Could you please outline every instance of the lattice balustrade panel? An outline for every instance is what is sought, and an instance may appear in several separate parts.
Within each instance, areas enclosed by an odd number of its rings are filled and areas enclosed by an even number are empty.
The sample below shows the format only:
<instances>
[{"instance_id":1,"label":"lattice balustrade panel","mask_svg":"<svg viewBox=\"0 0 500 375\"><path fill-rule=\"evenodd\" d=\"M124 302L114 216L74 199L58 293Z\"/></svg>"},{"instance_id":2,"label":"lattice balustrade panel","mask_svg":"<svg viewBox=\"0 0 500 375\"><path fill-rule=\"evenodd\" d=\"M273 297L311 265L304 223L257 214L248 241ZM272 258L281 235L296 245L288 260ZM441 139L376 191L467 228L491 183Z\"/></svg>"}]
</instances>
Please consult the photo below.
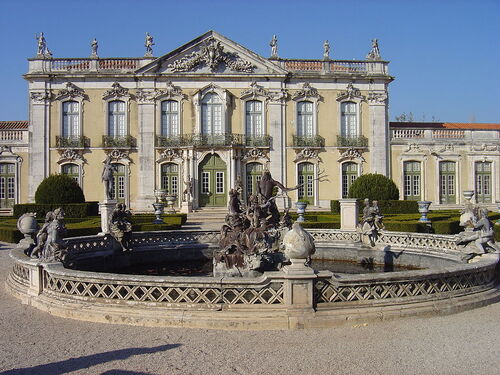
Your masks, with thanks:
<instances>
[{"instance_id":1,"label":"lattice balustrade panel","mask_svg":"<svg viewBox=\"0 0 500 375\"><path fill-rule=\"evenodd\" d=\"M315 241L320 242L327 242L348 241L352 241L357 242L361 241L360 233L355 232L351 232L338 230L322 230L308 229L308 231L313 237Z\"/></svg>"},{"instance_id":2,"label":"lattice balustrade panel","mask_svg":"<svg viewBox=\"0 0 500 375\"><path fill-rule=\"evenodd\" d=\"M76 296L128 301L156 302L163 303L188 304L218 304L222 303L233 304L272 304L283 303L283 284L272 284L261 289L241 288L231 288L225 289L219 286L171 286L145 285L99 282L92 282L61 278L44 271L44 289L63 294Z\"/></svg>"},{"instance_id":3,"label":"lattice balustrade panel","mask_svg":"<svg viewBox=\"0 0 500 375\"><path fill-rule=\"evenodd\" d=\"M216 231L185 232L179 231L177 232L149 233L139 233L133 236L132 241L132 246L139 246L161 244L181 244L204 243L218 243L220 235L220 232Z\"/></svg>"},{"instance_id":4,"label":"lattice balustrade panel","mask_svg":"<svg viewBox=\"0 0 500 375\"><path fill-rule=\"evenodd\" d=\"M23 264L15 263L13 266L12 273L18 282L19 282L25 285L29 285L30 277L30 273L29 268L22 265Z\"/></svg>"},{"instance_id":5,"label":"lattice balustrade panel","mask_svg":"<svg viewBox=\"0 0 500 375\"><path fill-rule=\"evenodd\" d=\"M435 235L420 233L410 233L388 232L382 232L377 240L377 244L385 244L405 248L414 248L428 250L428 249L437 250L445 252L458 250L453 236Z\"/></svg>"},{"instance_id":6,"label":"lattice balustrade panel","mask_svg":"<svg viewBox=\"0 0 500 375\"><path fill-rule=\"evenodd\" d=\"M422 296L430 296L442 293L460 291L488 284L494 281L495 275L495 269L489 269L481 272L474 272L445 277L423 280L406 281L386 283L376 283L368 285L362 285L340 286L332 284L329 279L320 279L315 282L315 303L349 302L371 300L381 300L394 298L398 298Z\"/></svg>"}]
</instances>

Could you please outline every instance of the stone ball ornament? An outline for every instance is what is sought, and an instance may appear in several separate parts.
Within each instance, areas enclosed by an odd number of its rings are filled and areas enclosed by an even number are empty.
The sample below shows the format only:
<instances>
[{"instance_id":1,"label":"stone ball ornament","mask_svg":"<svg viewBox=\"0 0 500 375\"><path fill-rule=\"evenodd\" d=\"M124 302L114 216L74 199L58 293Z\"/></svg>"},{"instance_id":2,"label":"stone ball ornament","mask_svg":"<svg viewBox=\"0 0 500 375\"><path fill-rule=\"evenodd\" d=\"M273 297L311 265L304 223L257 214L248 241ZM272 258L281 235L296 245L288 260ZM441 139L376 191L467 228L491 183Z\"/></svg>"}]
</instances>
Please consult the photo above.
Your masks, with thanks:
<instances>
[{"instance_id":1,"label":"stone ball ornament","mask_svg":"<svg viewBox=\"0 0 500 375\"><path fill-rule=\"evenodd\" d=\"M36 232L39 228L39 226L36 220L36 213L29 212L24 214L20 216L17 222L17 227L20 232L26 236L24 237L28 237Z\"/></svg>"},{"instance_id":2,"label":"stone ball ornament","mask_svg":"<svg viewBox=\"0 0 500 375\"><path fill-rule=\"evenodd\" d=\"M308 259L311 255L315 253L315 246L313 237L306 231L302 227L297 221L292 225L292 229L288 231L285 235L283 239L283 244L285 256L290 259Z\"/></svg>"}]
</instances>

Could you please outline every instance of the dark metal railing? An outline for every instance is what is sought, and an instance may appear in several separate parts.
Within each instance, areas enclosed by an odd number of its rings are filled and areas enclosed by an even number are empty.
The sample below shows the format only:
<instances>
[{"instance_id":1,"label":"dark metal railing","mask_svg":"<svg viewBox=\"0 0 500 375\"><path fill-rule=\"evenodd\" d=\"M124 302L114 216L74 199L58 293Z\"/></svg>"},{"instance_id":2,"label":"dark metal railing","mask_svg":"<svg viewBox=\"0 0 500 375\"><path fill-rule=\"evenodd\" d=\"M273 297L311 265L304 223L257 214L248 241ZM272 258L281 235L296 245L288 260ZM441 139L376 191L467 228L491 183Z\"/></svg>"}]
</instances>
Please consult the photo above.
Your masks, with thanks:
<instances>
[{"instance_id":1,"label":"dark metal railing","mask_svg":"<svg viewBox=\"0 0 500 375\"><path fill-rule=\"evenodd\" d=\"M318 135L314 136L301 136L293 135L293 146L296 147L324 147L325 145L325 139L322 137Z\"/></svg>"},{"instance_id":2,"label":"dark metal railing","mask_svg":"<svg viewBox=\"0 0 500 375\"><path fill-rule=\"evenodd\" d=\"M102 137L102 141L103 147L127 147L127 148L136 146L136 140L133 136L127 135L129 136L104 136Z\"/></svg>"},{"instance_id":3,"label":"dark metal railing","mask_svg":"<svg viewBox=\"0 0 500 375\"><path fill-rule=\"evenodd\" d=\"M339 136L341 135L337 136L337 147L368 147L368 139L364 136L353 136L349 137L345 136Z\"/></svg>"},{"instance_id":4,"label":"dark metal railing","mask_svg":"<svg viewBox=\"0 0 500 375\"><path fill-rule=\"evenodd\" d=\"M191 134L184 134L176 136L156 136L156 147L179 147L188 146L201 147L224 146L243 146L266 147L270 146L271 136L247 136L240 134L231 133L225 134L214 134L210 135L204 134L195 133Z\"/></svg>"},{"instance_id":5,"label":"dark metal railing","mask_svg":"<svg viewBox=\"0 0 500 375\"><path fill-rule=\"evenodd\" d=\"M90 147L90 139L86 137L82 136L56 136L56 147L59 148L83 148Z\"/></svg>"},{"instance_id":6,"label":"dark metal railing","mask_svg":"<svg viewBox=\"0 0 500 375\"><path fill-rule=\"evenodd\" d=\"M255 136L251 135L246 135L245 138L245 145L247 146L260 147L270 147L271 143L271 137L268 135Z\"/></svg>"}]
</instances>

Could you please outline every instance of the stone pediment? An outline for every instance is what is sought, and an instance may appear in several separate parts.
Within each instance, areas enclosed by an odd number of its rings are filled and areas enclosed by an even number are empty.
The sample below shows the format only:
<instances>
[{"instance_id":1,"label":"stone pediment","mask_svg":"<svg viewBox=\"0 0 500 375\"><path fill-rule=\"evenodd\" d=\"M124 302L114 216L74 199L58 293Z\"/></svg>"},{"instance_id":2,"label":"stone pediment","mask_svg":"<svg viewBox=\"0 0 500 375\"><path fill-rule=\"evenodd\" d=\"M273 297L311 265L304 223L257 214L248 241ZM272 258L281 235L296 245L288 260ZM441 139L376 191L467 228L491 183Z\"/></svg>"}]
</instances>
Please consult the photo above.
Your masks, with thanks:
<instances>
[{"instance_id":1,"label":"stone pediment","mask_svg":"<svg viewBox=\"0 0 500 375\"><path fill-rule=\"evenodd\" d=\"M250 75L254 74L277 75L286 75L287 71L255 53L233 41L213 31L210 31L171 52L154 60L147 65L139 69L136 73L141 74L147 74L149 73L160 74L204 75L209 74L235 74Z\"/></svg>"}]
</instances>

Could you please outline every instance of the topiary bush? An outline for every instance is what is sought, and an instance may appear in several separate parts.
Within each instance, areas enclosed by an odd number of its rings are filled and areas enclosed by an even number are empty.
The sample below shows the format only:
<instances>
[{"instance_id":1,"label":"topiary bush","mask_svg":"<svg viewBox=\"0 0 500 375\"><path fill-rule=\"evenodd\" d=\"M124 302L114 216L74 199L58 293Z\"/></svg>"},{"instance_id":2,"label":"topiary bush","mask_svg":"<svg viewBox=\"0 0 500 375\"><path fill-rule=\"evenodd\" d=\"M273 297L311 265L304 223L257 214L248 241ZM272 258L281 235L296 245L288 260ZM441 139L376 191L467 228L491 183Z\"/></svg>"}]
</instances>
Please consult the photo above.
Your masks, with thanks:
<instances>
[{"instance_id":1,"label":"topiary bush","mask_svg":"<svg viewBox=\"0 0 500 375\"><path fill-rule=\"evenodd\" d=\"M375 200L399 200L399 191L394 182L389 178L380 174L367 174L359 177L353 182L349 189L349 198L354 198L361 199L368 198L370 201Z\"/></svg>"},{"instance_id":2,"label":"topiary bush","mask_svg":"<svg viewBox=\"0 0 500 375\"><path fill-rule=\"evenodd\" d=\"M56 174L48 177L43 180L38 187L35 194L35 202L38 204L56 204L79 203L85 203L85 198L82 189L74 179L64 174Z\"/></svg>"}]
</instances>

